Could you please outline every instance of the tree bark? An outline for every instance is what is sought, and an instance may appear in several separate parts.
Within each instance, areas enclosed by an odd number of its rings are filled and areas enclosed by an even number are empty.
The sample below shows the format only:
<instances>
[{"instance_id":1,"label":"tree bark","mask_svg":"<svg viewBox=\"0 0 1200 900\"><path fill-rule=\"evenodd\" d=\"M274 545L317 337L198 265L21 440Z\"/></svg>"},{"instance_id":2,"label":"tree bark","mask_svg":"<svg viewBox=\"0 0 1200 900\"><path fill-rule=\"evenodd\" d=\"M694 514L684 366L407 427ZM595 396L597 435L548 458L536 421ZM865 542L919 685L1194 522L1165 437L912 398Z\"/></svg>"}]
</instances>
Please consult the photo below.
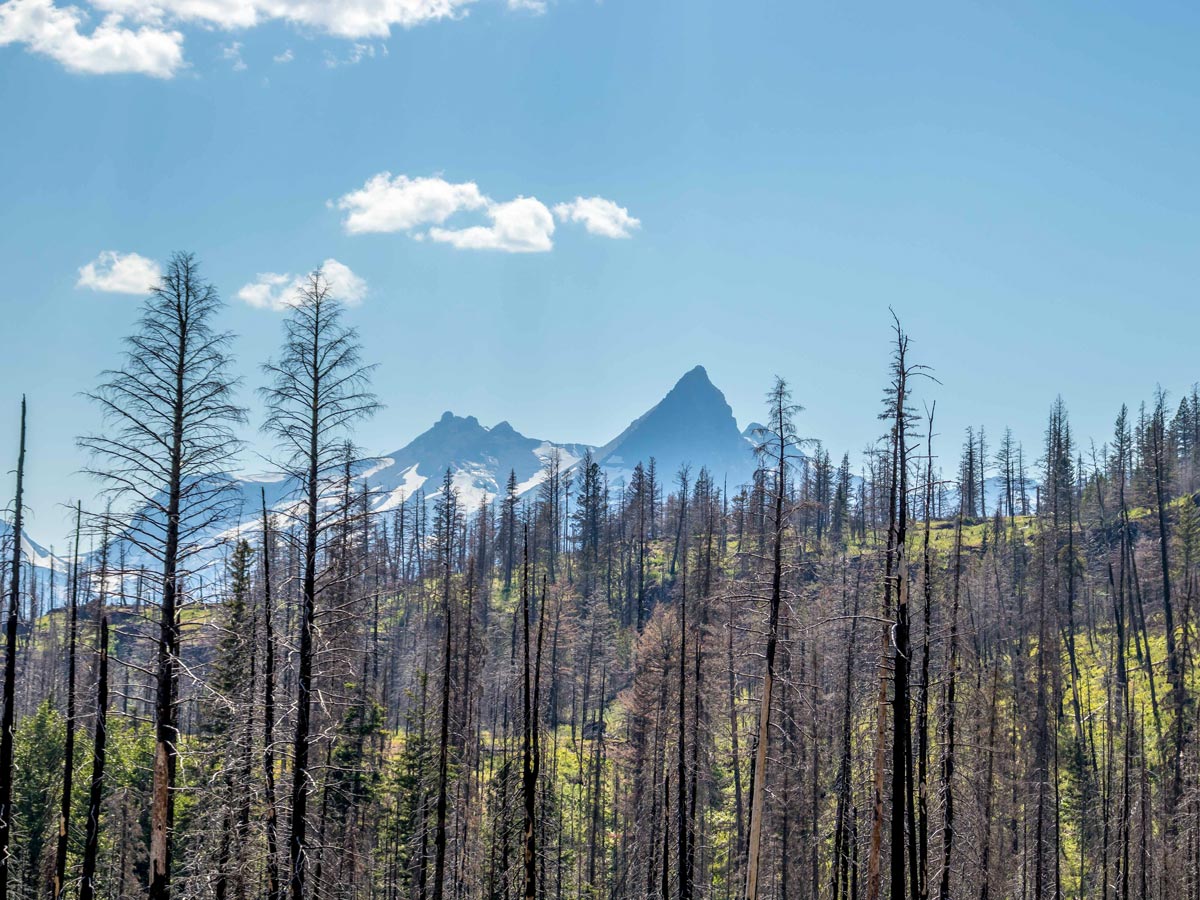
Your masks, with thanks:
<instances>
[{"instance_id":1,"label":"tree bark","mask_svg":"<svg viewBox=\"0 0 1200 900\"><path fill-rule=\"evenodd\" d=\"M14 753L15 707L15 681L18 645L18 629L21 583L24 472L26 440L26 400L22 397L20 419L20 431L12 539L13 543L9 575L8 610L5 634L5 656L3 710L0 714L0 900L7 900L9 883L10 847L14 822L12 798Z\"/></svg>"},{"instance_id":2,"label":"tree bark","mask_svg":"<svg viewBox=\"0 0 1200 900\"><path fill-rule=\"evenodd\" d=\"M77 622L81 521L81 503L77 503L72 574L69 599L68 620L68 671L67 676L66 731L63 764L63 780L53 888L55 900L61 900L64 893L73 782L76 704L75 682L76 677Z\"/></svg>"},{"instance_id":3,"label":"tree bark","mask_svg":"<svg viewBox=\"0 0 1200 900\"><path fill-rule=\"evenodd\" d=\"M100 624L100 643L98 655L98 671L96 713L93 755L93 768L90 787L88 815L80 883L79 900L93 900L96 892L96 876L99 846L100 818L104 797L104 783L106 756L108 700L108 666L109 632L108 617L104 616Z\"/></svg>"}]
</instances>

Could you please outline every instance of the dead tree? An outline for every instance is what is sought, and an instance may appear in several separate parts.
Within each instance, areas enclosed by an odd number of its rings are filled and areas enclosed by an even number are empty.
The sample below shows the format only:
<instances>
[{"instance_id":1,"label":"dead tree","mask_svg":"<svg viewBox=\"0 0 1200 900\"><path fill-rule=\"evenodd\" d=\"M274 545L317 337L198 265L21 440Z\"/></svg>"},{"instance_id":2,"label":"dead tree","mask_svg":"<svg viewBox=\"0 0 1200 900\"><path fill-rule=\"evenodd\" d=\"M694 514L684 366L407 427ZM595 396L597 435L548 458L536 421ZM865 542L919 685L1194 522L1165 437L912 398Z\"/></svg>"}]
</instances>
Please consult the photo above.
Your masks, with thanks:
<instances>
[{"instance_id":1,"label":"dead tree","mask_svg":"<svg viewBox=\"0 0 1200 900\"><path fill-rule=\"evenodd\" d=\"M783 545L786 523L784 512L789 450L796 442L793 418L800 408L790 402L790 392L785 382L778 378L769 396L772 424L769 430L764 429L759 454L772 462L774 470L771 575L765 664L754 767L752 772L745 900L758 900L759 873L765 802L765 786L770 730L770 722L783 587Z\"/></svg>"},{"instance_id":2,"label":"dead tree","mask_svg":"<svg viewBox=\"0 0 1200 900\"><path fill-rule=\"evenodd\" d=\"M284 344L279 359L263 366L271 384L261 390L269 412L263 429L278 440L283 471L297 483L300 502L292 515L298 519L299 549L302 569L300 630L296 679L296 720L293 744L293 774L289 844L289 881L292 900L303 900L305 893L307 803L311 784L309 754L312 725L311 721L315 623L319 574L319 553L322 535L338 523L337 510L322 510L321 501L329 487L337 481L346 457L346 436L352 423L373 413L379 406L369 388L370 366L361 365L358 333L342 324L342 306L334 286L319 268L310 273L295 295L285 326Z\"/></svg>"},{"instance_id":3,"label":"dead tree","mask_svg":"<svg viewBox=\"0 0 1200 900\"><path fill-rule=\"evenodd\" d=\"M75 689L76 671L78 588L80 573L80 545L82 506L79 502L76 508L75 532L67 627L68 665L66 684L66 734L64 744L62 791L53 888L55 900L61 900L64 893L73 779L75 731L76 697Z\"/></svg>"},{"instance_id":4,"label":"dead tree","mask_svg":"<svg viewBox=\"0 0 1200 900\"><path fill-rule=\"evenodd\" d=\"M105 381L89 396L100 408L108 428L79 441L94 457L92 472L105 483L113 499L126 504L129 517L114 530L161 565L161 604L155 664L155 750L150 818L149 899L168 900L170 888L176 776L179 736L176 715L180 636L180 605L183 601L188 558L198 550L197 537L226 517L229 501L227 467L239 444L231 429L245 418L231 398L237 382L229 373L231 335L215 330L214 321L222 305L215 288L201 278L194 256L179 252L171 258L165 275L144 303L137 331L127 339L124 366L104 374Z\"/></svg>"},{"instance_id":5,"label":"dead tree","mask_svg":"<svg viewBox=\"0 0 1200 900\"><path fill-rule=\"evenodd\" d=\"M18 644L18 627L21 585L22 553L24 471L26 443L26 401L22 396L20 419L20 430L12 540L12 553L9 575L8 608L5 635L5 656L3 710L0 716L0 900L7 900L10 862L10 847L13 829L13 780L16 668Z\"/></svg>"},{"instance_id":6,"label":"dead tree","mask_svg":"<svg viewBox=\"0 0 1200 900\"><path fill-rule=\"evenodd\" d=\"M275 640L273 622L273 604L271 563L274 547L264 489L259 488L262 507L262 556L264 643L263 702L264 712L263 735L263 772L266 813L266 839L267 843L266 880L267 900L279 900L280 890L278 867L278 852L274 738L275 720Z\"/></svg>"},{"instance_id":7,"label":"dead tree","mask_svg":"<svg viewBox=\"0 0 1200 900\"><path fill-rule=\"evenodd\" d=\"M79 900L93 900L96 893L95 880L99 848L100 818L104 797L104 778L106 758L108 698L108 666L109 632L108 619L105 615L100 622L100 637L97 658L97 688L93 754L93 768L90 787L88 813L80 883Z\"/></svg>"}]
</instances>

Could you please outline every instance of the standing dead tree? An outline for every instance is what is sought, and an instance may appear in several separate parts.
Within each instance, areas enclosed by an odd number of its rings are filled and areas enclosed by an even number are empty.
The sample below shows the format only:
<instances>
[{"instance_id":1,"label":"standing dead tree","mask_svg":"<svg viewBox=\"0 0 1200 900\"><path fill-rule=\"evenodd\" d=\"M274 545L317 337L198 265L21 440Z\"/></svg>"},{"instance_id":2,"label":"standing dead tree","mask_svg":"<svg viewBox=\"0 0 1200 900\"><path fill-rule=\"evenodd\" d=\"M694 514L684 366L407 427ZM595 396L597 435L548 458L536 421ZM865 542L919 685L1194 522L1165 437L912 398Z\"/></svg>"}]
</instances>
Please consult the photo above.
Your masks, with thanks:
<instances>
[{"instance_id":1,"label":"standing dead tree","mask_svg":"<svg viewBox=\"0 0 1200 900\"><path fill-rule=\"evenodd\" d=\"M771 426L761 430L758 452L775 469L771 500L773 515L771 522L772 534L771 573L765 664L754 767L752 772L745 894L745 900L757 900L759 893L759 874L765 803L765 787L775 669L783 591L783 569L784 537L787 521L784 514L790 453L797 443L793 420L800 407L792 403L790 391L783 379L777 378L768 398L771 415Z\"/></svg>"},{"instance_id":2,"label":"standing dead tree","mask_svg":"<svg viewBox=\"0 0 1200 900\"><path fill-rule=\"evenodd\" d=\"M107 741L109 628L106 615L100 621L97 657L97 684L93 755L93 770L90 784L88 812L79 896L80 900L92 900L96 895L96 875L98 859L101 811L103 802Z\"/></svg>"},{"instance_id":3,"label":"standing dead tree","mask_svg":"<svg viewBox=\"0 0 1200 900\"><path fill-rule=\"evenodd\" d=\"M6 900L8 894L10 847L14 824L13 803L15 698L18 626L21 588L24 472L26 443L26 403L23 396L21 405L18 459L12 541L12 558L10 563L7 619L5 631L5 655L3 709L0 719L0 900Z\"/></svg>"},{"instance_id":4,"label":"standing dead tree","mask_svg":"<svg viewBox=\"0 0 1200 900\"><path fill-rule=\"evenodd\" d=\"M319 267L310 274L297 292L284 327L284 344L279 358L263 366L270 382L261 392L269 412L263 429L279 441L282 470L298 485L299 501L288 514L296 519L302 575L300 628L296 680L297 701L293 751L293 776L289 843L290 893L293 900L303 900L306 888L306 823L308 795L312 787L309 762L316 607L319 588L319 557L322 535L341 523L341 508L335 503L322 508L322 499L341 477L347 460L347 437L351 424L374 413L379 406L368 385L372 367L361 364L358 333L342 324L342 306L334 286Z\"/></svg>"},{"instance_id":5,"label":"standing dead tree","mask_svg":"<svg viewBox=\"0 0 1200 900\"><path fill-rule=\"evenodd\" d=\"M164 276L145 301L135 334L127 338L123 366L103 374L104 382L89 396L100 408L108 428L79 441L94 457L91 473L102 479L117 507L129 513L112 530L162 566L161 601L155 668L155 747L151 809L149 900L167 900L170 894L175 782L178 752L177 687L180 647L180 607L184 600L189 558L201 547L197 538L228 515L228 463L240 445L231 429L244 420L244 412L232 401L236 381L229 372L231 335L214 329L214 320L222 305L216 289L201 277L194 255L175 253Z\"/></svg>"},{"instance_id":6,"label":"standing dead tree","mask_svg":"<svg viewBox=\"0 0 1200 900\"><path fill-rule=\"evenodd\" d=\"M67 626L68 662L66 690L66 734L63 758L63 777L60 810L59 829L56 850L53 888L55 900L60 900L64 895L73 781L76 698L76 662L77 640L78 590L80 571L80 538L82 515L82 503L76 505L75 533Z\"/></svg>"}]
</instances>

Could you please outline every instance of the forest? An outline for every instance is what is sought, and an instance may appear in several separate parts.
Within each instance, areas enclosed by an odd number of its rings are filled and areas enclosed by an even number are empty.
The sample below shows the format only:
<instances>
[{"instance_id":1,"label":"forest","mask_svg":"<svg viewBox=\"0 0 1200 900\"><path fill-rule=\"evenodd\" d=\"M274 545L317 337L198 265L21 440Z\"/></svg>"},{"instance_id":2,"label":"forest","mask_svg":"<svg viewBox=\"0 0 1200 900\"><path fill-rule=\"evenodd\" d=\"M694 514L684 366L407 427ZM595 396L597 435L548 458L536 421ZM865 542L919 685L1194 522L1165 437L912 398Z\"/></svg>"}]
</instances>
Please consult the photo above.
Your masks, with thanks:
<instances>
[{"instance_id":1,"label":"forest","mask_svg":"<svg viewBox=\"0 0 1200 900\"><path fill-rule=\"evenodd\" d=\"M222 300L191 254L175 254L132 331L89 393L104 428L79 437L99 496L75 505L73 544L63 566L35 567L24 549L25 412L21 407L10 522L2 552L5 611L3 710L0 725L0 898L283 900L927 900L1200 898L1200 745L1194 739L1200 534L1200 390L1113 409L1113 430L1095 441L1074 434L1065 402L1047 396L1043 443L1033 448L974 428L939 458L933 355L918 359L898 318L889 343L873 349L881 404L860 414L877 425L878 442L837 455L805 430L800 392L781 380L766 386L754 479L737 486L701 466L661 472L652 458L639 461L627 483L610 484L590 454L571 466L551 457L537 489L520 497L515 474L501 496L468 506L450 476L385 510L375 503L354 428L379 408L369 361L321 269L311 272L286 310L279 349L249 387L232 375L233 335L222 329ZM231 485L246 430L258 428L274 448L273 468L292 488L287 502L234 509ZM252 422L240 398L256 386L265 416Z\"/></svg>"}]
</instances>

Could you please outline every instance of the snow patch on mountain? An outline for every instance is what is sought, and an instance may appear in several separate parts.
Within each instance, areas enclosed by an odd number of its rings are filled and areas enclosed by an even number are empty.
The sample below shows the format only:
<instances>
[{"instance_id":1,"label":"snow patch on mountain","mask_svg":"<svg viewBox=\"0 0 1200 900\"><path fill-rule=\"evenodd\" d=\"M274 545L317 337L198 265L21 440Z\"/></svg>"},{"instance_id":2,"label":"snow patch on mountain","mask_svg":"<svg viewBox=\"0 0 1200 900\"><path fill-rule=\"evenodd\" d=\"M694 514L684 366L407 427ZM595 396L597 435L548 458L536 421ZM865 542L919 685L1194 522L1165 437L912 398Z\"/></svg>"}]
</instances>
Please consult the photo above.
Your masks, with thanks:
<instances>
[{"instance_id":1,"label":"snow patch on mountain","mask_svg":"<svg viewBox=\"0 0 1200 900\"><path fill-rule=\"evenodd\" d=\"M23 529L21 539L23 558L37 569L42 569L49 572L51 568L58 572L66 572L69 568L69 559L59 554L54 553L31 538L27 531ZM12 526L9 522L0 521L0 545L5 548L5 561L8 562L11 552Z\"/></svg>"},{"instance_id":2,"label":"snow patch on mountain","mask_svg":"<svg viewBox=\"0 0 1200 900\"><path fill-rule=\"evenodd\" d=\"M420 490L427 480L427 476L419 474L417 464L413 464L402 472L400 484L386 493L383 498L375 507L376 511L386 511L399 507ZM394 464L394 460L389 459L389 464Z\"/></svg>"}]
</instances>

